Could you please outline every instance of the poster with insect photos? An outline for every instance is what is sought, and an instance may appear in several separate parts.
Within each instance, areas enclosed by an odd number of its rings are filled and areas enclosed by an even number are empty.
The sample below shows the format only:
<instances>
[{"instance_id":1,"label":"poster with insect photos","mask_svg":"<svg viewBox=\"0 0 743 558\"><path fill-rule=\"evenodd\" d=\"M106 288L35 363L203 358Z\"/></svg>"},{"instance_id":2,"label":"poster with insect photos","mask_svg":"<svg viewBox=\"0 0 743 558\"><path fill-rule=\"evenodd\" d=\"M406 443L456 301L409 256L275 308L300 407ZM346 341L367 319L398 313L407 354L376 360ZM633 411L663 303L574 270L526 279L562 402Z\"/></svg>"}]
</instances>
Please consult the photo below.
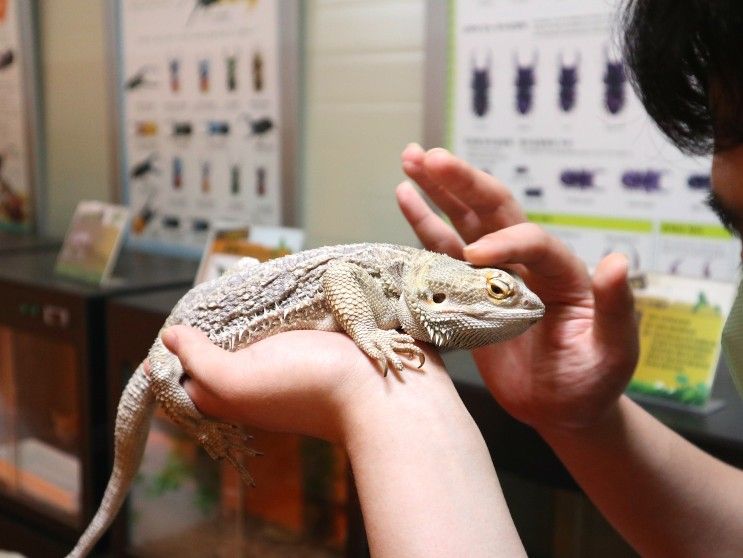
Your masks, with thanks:
<instances>
[{"instance_id":1,"label":"poster with insect photos","mask_svg":"<svg viewBox=\"0 0 743 558\"><path fill-rule=\"evenodd\" d=\"M561 237L592 268L609 252L623 252L629 259L633 271L730 282L737 277L738 246L705 203L710 189L709 159L684 156L657 130L632 90L619 45L618 11L621 1L549 0L451 0L448 4L450 25L447 144L455 153L506 183L528 212L529 218Z\"/></svg>"},{"instance_id":2,"label":"poster with insect photos","mask_svg":"<svg viewBox=\"0 0 743 558\"><path fill-rule=\"evenodd\" d=\"M0 230L15 233L29 232L33 227L33 201L35 174L36 110L33 71L32 15L29 3L18 0L0 0Z\"/></svg>"},{"instance_id":3,"label":"poster with insect photos","mask_svg":"<svg viewBox=\"0 0 743 558\"><path fill-rule=\"evenodd\" d=\"M133 245L201 249L206 241L213 223L219 220L246 220L255 225L280 225L282 218L282 165L279 60L279 2L268 0L119 0L118 5L120 73L120 120L124 192L133 216L129 240Z\"/></svg>"}]
</instances>

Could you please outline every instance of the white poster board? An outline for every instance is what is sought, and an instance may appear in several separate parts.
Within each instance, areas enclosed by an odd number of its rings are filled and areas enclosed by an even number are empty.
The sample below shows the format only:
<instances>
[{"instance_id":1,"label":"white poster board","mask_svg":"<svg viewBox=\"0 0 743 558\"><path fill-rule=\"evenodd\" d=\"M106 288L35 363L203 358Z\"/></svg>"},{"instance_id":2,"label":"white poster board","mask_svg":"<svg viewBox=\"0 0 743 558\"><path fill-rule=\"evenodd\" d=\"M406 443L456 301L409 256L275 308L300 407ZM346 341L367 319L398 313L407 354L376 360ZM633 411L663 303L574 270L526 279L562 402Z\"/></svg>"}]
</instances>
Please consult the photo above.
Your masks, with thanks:
<instances>
[{"instance_id":1,"label":"white poster board","mask_svg":"<svg viewBox=\"0 0 743 558\"><path fill-rule=\"evenodd\" d=\"M533 220L558 235L590 266L595 266L602 257L615 250L627 254L634 271L652 271L672 275L728 281L735 279L738 246L704 203L709 189L709 160L684 156L664 138L651 121L628 83L616 45L617 1L553 0L459 0L450 2L449 145L456 154L508 183Z\"/></svg>"},{"instance_id":2,"label":"white poster board","mask_svg":"<svg viewBox=\"0 0 743 558\"><path fill-rule=\"evenodd\" d=\"M280 2L265 0L237 0L229 2L207 2L176 0L121 0L119 4L121 74L120 81L124 192L133 215L130 242L134 244L201 248L207 240L211 224L218 220L239 220L264 225L282 224L282 129L279 46Z\"/></svg>"},{"instance_id":3,"label":"white poster board","mask_svg":"<svg viewBox=\"0 0 743 558\"><path fill-rule=\"evenodd\" d=\"M35 129L35 96L33 84L33 42L31 34L31 17L28 2L16 0L0 0L0 229L12 232L26 232L33 228L34 213L33 209L35 173L34 152L36 136Z\"/></svg>"}]
</instances>

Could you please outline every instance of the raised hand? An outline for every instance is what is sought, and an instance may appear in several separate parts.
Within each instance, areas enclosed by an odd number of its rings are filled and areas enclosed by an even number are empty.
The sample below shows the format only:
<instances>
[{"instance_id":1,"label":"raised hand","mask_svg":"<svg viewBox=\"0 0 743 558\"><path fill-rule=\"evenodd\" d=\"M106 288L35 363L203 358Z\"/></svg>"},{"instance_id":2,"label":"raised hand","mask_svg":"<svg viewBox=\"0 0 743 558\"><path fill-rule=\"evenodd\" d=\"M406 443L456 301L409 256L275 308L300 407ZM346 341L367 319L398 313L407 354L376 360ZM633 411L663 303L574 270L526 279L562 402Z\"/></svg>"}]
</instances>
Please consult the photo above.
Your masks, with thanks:
<instances>
[{"instance_id":1,"label":"raised hand","mask_svg":"<svg viewBox=\"0 0 743 558\"><path fill-rule=\"evenodd\" d=\"M499 403L512 415L538 429L577 428L593 424L616 402L632 373L638 354L632 295L626 281L627 263L623 256L615 254L604 259L590 278L582 262L561 242L537 226L526 222L523 211L505 186L492 176L476 169L441 148L424 152L418 145L409 145L402 154L403 169L451 220L451 227L430 208L409 182L402 183L397 190L398 204L426 248L465 258L475 265L504 266L515 268L547 306L545 319L520 337L508 342L479 349L473 353L484 380Z\"/></svg>"},{"instance_id":2,"label":"raised hand","mask_svg":"<svg viewBox=\"0 0 743 558\"><path fill-rule=\"evenodd\" d=\"M430 198L451 220L456 232L435 213L431 209L410 183L404 182L397 189L398 202L404 214L425 246L430 249L461 258L464 245L475 241L493 231L526 221L526 216L507 188L491 175L476 169L442 149L435 149L425 152L417 144L411 144L402 153L402 166L406 174L417 183Z\"/></svg>"}]
</instances>

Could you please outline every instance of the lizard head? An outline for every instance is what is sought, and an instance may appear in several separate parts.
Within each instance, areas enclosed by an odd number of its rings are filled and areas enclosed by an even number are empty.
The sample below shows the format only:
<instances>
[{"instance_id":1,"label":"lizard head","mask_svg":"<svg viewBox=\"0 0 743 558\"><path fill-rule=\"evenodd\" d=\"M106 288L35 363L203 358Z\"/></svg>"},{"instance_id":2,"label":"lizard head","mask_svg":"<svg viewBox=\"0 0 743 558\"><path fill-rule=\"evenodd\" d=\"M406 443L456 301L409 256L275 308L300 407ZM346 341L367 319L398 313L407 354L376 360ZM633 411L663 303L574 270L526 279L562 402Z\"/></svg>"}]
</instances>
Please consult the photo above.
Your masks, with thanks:
<instances>
[{"instance_id":1,"label":"lizard head","mask_svg":"<svg viewBox=\"0 0 743 558\"><path fill-rule=\"evenodd\" d=\"M401 322L404 329L415 338L433 343L440 348L451 349L470 349L509 339L522 333L544 316L545 306L516 273L496 268L478 268L444 255L424 251L422 256L411 262L405 277L406 286L400 301Z\"/></svg>"}]
</instances>

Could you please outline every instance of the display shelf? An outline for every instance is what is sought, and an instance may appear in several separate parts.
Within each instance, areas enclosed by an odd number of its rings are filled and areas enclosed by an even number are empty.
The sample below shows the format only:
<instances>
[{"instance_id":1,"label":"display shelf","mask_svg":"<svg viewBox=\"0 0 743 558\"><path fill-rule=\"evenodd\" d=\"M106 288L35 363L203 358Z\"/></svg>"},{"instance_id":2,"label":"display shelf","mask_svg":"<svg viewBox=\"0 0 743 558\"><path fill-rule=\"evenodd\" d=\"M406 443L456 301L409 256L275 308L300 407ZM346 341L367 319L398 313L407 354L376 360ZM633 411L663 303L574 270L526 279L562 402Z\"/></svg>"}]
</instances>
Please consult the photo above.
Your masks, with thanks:
<instances>
[{"instance_id":1,"label":"display shelf","mask_svg":"<svg viewBox=\"0 0 743 558\"><path fill-rule=\"evenodd\" d=\"M116 281L100 286L74 282L54 276L57 248L0 252L0 356L0 475L0 523L28 527L3 534L3 548L35 556L42 546L71 548L97 507L110 471L106 437L111 430L106 413L107 393L105 359L107 345L105 301L118 294L141 293L177 286L189 287L198 265L195 261L124 251L114 272Z\"/></svg>"}]
</instances>

